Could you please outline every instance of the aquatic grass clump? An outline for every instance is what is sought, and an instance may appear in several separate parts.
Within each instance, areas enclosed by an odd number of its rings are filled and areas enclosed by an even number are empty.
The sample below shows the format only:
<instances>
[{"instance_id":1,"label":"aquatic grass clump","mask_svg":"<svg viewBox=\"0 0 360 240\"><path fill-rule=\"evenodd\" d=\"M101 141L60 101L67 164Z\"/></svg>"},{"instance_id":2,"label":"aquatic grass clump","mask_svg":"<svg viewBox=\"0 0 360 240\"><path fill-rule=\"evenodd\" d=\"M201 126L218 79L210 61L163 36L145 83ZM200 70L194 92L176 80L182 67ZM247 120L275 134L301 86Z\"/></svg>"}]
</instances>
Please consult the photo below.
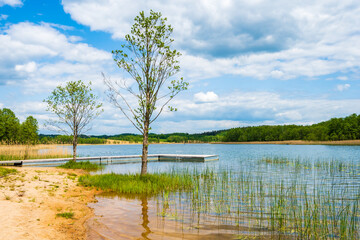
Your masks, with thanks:
<instances>
[{"instance_id":1,"label":"aquatic grass clump","mask_svg":"<svg viewBox=\"0 0 360 240\"><path fill-rule=\"evenodd\" d=\"M17 172L18 171L14 169L4 168L0 167L0 177L4 177L8 175L9 174Z\"/></svg>"},{"instance_id":2,"label":"aquatic grass clump","mask_svg":"<svg viewBox=\"0 0 360 240\"><path fill-rule=\"evenodd\" d=\"M103 166L96 164L88 162L90 161L80 162L75 162L71 160L64 164L59 166L59 168L70 169L80 169L88 171L93 171L98 170L103 168Z\"/></svg>"},{"instance_id":3,"label":"aquatic grass clump","mask_svg":"<svg viewBox=\"0 0 360 240\"><path fill-rule=\"evenodd\" d=\"M80 183L85 186L92 186L100 188L104 190L113 191L118 193L127 194L143 194L152 195L161 193L169 191L173 191L188 190L193 188L193 178L190 174L184 173L174 174L176 173L160 173L146 174L144 177L139 174L118 174L110 173L112 174L94 175L86 175L79 178Z\"/></svg>"},{"instance_id":4,"label":"aquatic grass clump","mask_svg":"<svg viewBox=\"0 0 360 240\"><path fill-rule=\"evenodd\" d=\"M284 157L266 157L262 158L259 162L259 163L274 164L280 164L278 165L284 164L286 165L290 163L290 160L288 158Z\"/></svg>"}]
</instances>

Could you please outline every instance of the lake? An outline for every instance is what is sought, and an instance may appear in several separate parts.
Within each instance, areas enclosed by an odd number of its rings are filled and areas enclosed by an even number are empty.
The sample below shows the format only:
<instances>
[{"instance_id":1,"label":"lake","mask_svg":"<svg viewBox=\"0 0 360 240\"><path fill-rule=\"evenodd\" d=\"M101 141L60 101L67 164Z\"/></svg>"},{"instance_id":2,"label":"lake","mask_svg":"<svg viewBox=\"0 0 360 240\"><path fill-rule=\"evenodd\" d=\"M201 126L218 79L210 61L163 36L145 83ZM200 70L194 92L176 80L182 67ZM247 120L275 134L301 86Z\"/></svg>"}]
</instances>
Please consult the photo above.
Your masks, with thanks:
<instances>
[{"instance_id":1,"label":"lake","mask_svg":"<svg viewBox=\"0 0 360 240\"><path fill-rule=\"evenodd\" d=\"M360 194L360 146L295 145L227 144L161 144L149 146L149 154L219 154L219 161L203 163L153 162L148 163L148 172L180 171L196 172L201 176L196 179L196 189L192 192L165 193L159 196L128 196L112 194L104 194L97 197L98 202L91 205L97 216L89 221L90 231L89 239L230 239L246 237L284 239L322 238L329 239L357 239L359 235L359 209L358 205ZM84 145L78 147L79 156L100 156L141 154L141 145ZM140 163L127 164L106 165L104 169L96 173L140 173Z\"/></svg>"}]
</instances>

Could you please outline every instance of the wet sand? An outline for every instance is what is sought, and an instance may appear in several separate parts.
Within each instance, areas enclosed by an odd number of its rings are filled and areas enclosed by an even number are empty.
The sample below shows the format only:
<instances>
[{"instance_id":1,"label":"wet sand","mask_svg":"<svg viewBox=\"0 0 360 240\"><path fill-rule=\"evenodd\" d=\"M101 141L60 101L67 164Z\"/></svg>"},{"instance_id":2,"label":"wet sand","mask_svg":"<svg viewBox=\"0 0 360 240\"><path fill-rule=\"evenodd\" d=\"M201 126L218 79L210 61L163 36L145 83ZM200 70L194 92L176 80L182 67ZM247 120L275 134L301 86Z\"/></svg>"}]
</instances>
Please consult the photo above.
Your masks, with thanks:
<instances>
[{"instance_id":1,"label":"wet sand","mask_svg":"<svg viewBox=\"0 0 360 240\"><path fill-rule=\"evenodd\" d=\"M19 171L6 177L0 178L0 239L14 240L25 239L86 239L86 230L85 221L93 215L93 211L87 205L87 203L94 201L95 190L90 190L83 187L77 186L77 176L83 173L82 171L68 170L53 168L15 168ZM57 217L56 214L65 212L73 212L75 216L71 219L66 219L62 217Z\"/></svg>"}]
</instances>

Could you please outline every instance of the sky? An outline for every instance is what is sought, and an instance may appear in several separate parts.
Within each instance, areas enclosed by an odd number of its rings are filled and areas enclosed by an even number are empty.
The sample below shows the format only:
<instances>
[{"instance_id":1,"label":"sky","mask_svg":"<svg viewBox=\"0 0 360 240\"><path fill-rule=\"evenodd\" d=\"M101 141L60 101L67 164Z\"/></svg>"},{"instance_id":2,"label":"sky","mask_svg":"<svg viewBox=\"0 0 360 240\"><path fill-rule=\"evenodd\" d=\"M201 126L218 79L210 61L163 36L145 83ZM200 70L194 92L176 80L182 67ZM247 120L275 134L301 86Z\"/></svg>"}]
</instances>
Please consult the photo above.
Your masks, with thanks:
<instances>
[{"instance_id":1,"label":"sky","mask_svg":"<svg viewBox=\"0 0 360 240\"><path fill-rule=\"evenodd\" d=\"M173 79L184 78L189 84L189 89L179 94L171 103L177 112L164 112L152 125L152 132L159 133L187 132L193 133L247 126L287 124L311 124L327 120L334 117L344 117L353 113L360 114L360 1L316 0L271 0L197 0L136 0L0 0L0 108L11 108L22 122L31 114L39 121L39 133L51 133L44 125L45 121L54 119L54 115L46 111L46 105L43 101L59 85L63 86L69 81L81 80L92 83L92 88L103 104L104 112L100 117L93 121L92 128L87 134L97 135L104 134L137 133L136 129L108 99L102 73L112 80L124 80L132 83L130 76L118 68L110 51L122 48L125 35L129 33L135 17L142 11L149 16L150 9L161 13L174 28L172 48L183 53L179 59L181 70Z\"/></svg>"}]
</instances>

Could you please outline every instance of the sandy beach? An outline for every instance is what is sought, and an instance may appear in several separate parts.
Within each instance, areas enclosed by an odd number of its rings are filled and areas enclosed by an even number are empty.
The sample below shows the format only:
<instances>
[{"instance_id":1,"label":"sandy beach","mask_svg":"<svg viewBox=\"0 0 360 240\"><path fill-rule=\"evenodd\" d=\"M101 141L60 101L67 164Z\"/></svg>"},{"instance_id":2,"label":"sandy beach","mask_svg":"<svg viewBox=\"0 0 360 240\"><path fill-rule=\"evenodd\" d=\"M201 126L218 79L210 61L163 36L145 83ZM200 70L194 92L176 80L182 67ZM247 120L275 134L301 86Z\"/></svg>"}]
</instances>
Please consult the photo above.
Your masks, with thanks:
<instances>
[{"instance_id":1,"label":"sandy beach","mask_svg":"<svg viewBox=\"0 0 360 240\"><path fill-rule=\"evenodd\" d=\"M86 239L86 227L83 223L94 214L86 204L95 201L96 190L87 189L78 185L77 176L83 173L81 170L69 170L54 168L24 168L16 168L18 172L7 176L0 179L0 211L1 215L0 220L0 239L14 240L27 239ZM69 212L74 213L74 217L68 219L56 215Z\"/></svg>"}]
</instances>

